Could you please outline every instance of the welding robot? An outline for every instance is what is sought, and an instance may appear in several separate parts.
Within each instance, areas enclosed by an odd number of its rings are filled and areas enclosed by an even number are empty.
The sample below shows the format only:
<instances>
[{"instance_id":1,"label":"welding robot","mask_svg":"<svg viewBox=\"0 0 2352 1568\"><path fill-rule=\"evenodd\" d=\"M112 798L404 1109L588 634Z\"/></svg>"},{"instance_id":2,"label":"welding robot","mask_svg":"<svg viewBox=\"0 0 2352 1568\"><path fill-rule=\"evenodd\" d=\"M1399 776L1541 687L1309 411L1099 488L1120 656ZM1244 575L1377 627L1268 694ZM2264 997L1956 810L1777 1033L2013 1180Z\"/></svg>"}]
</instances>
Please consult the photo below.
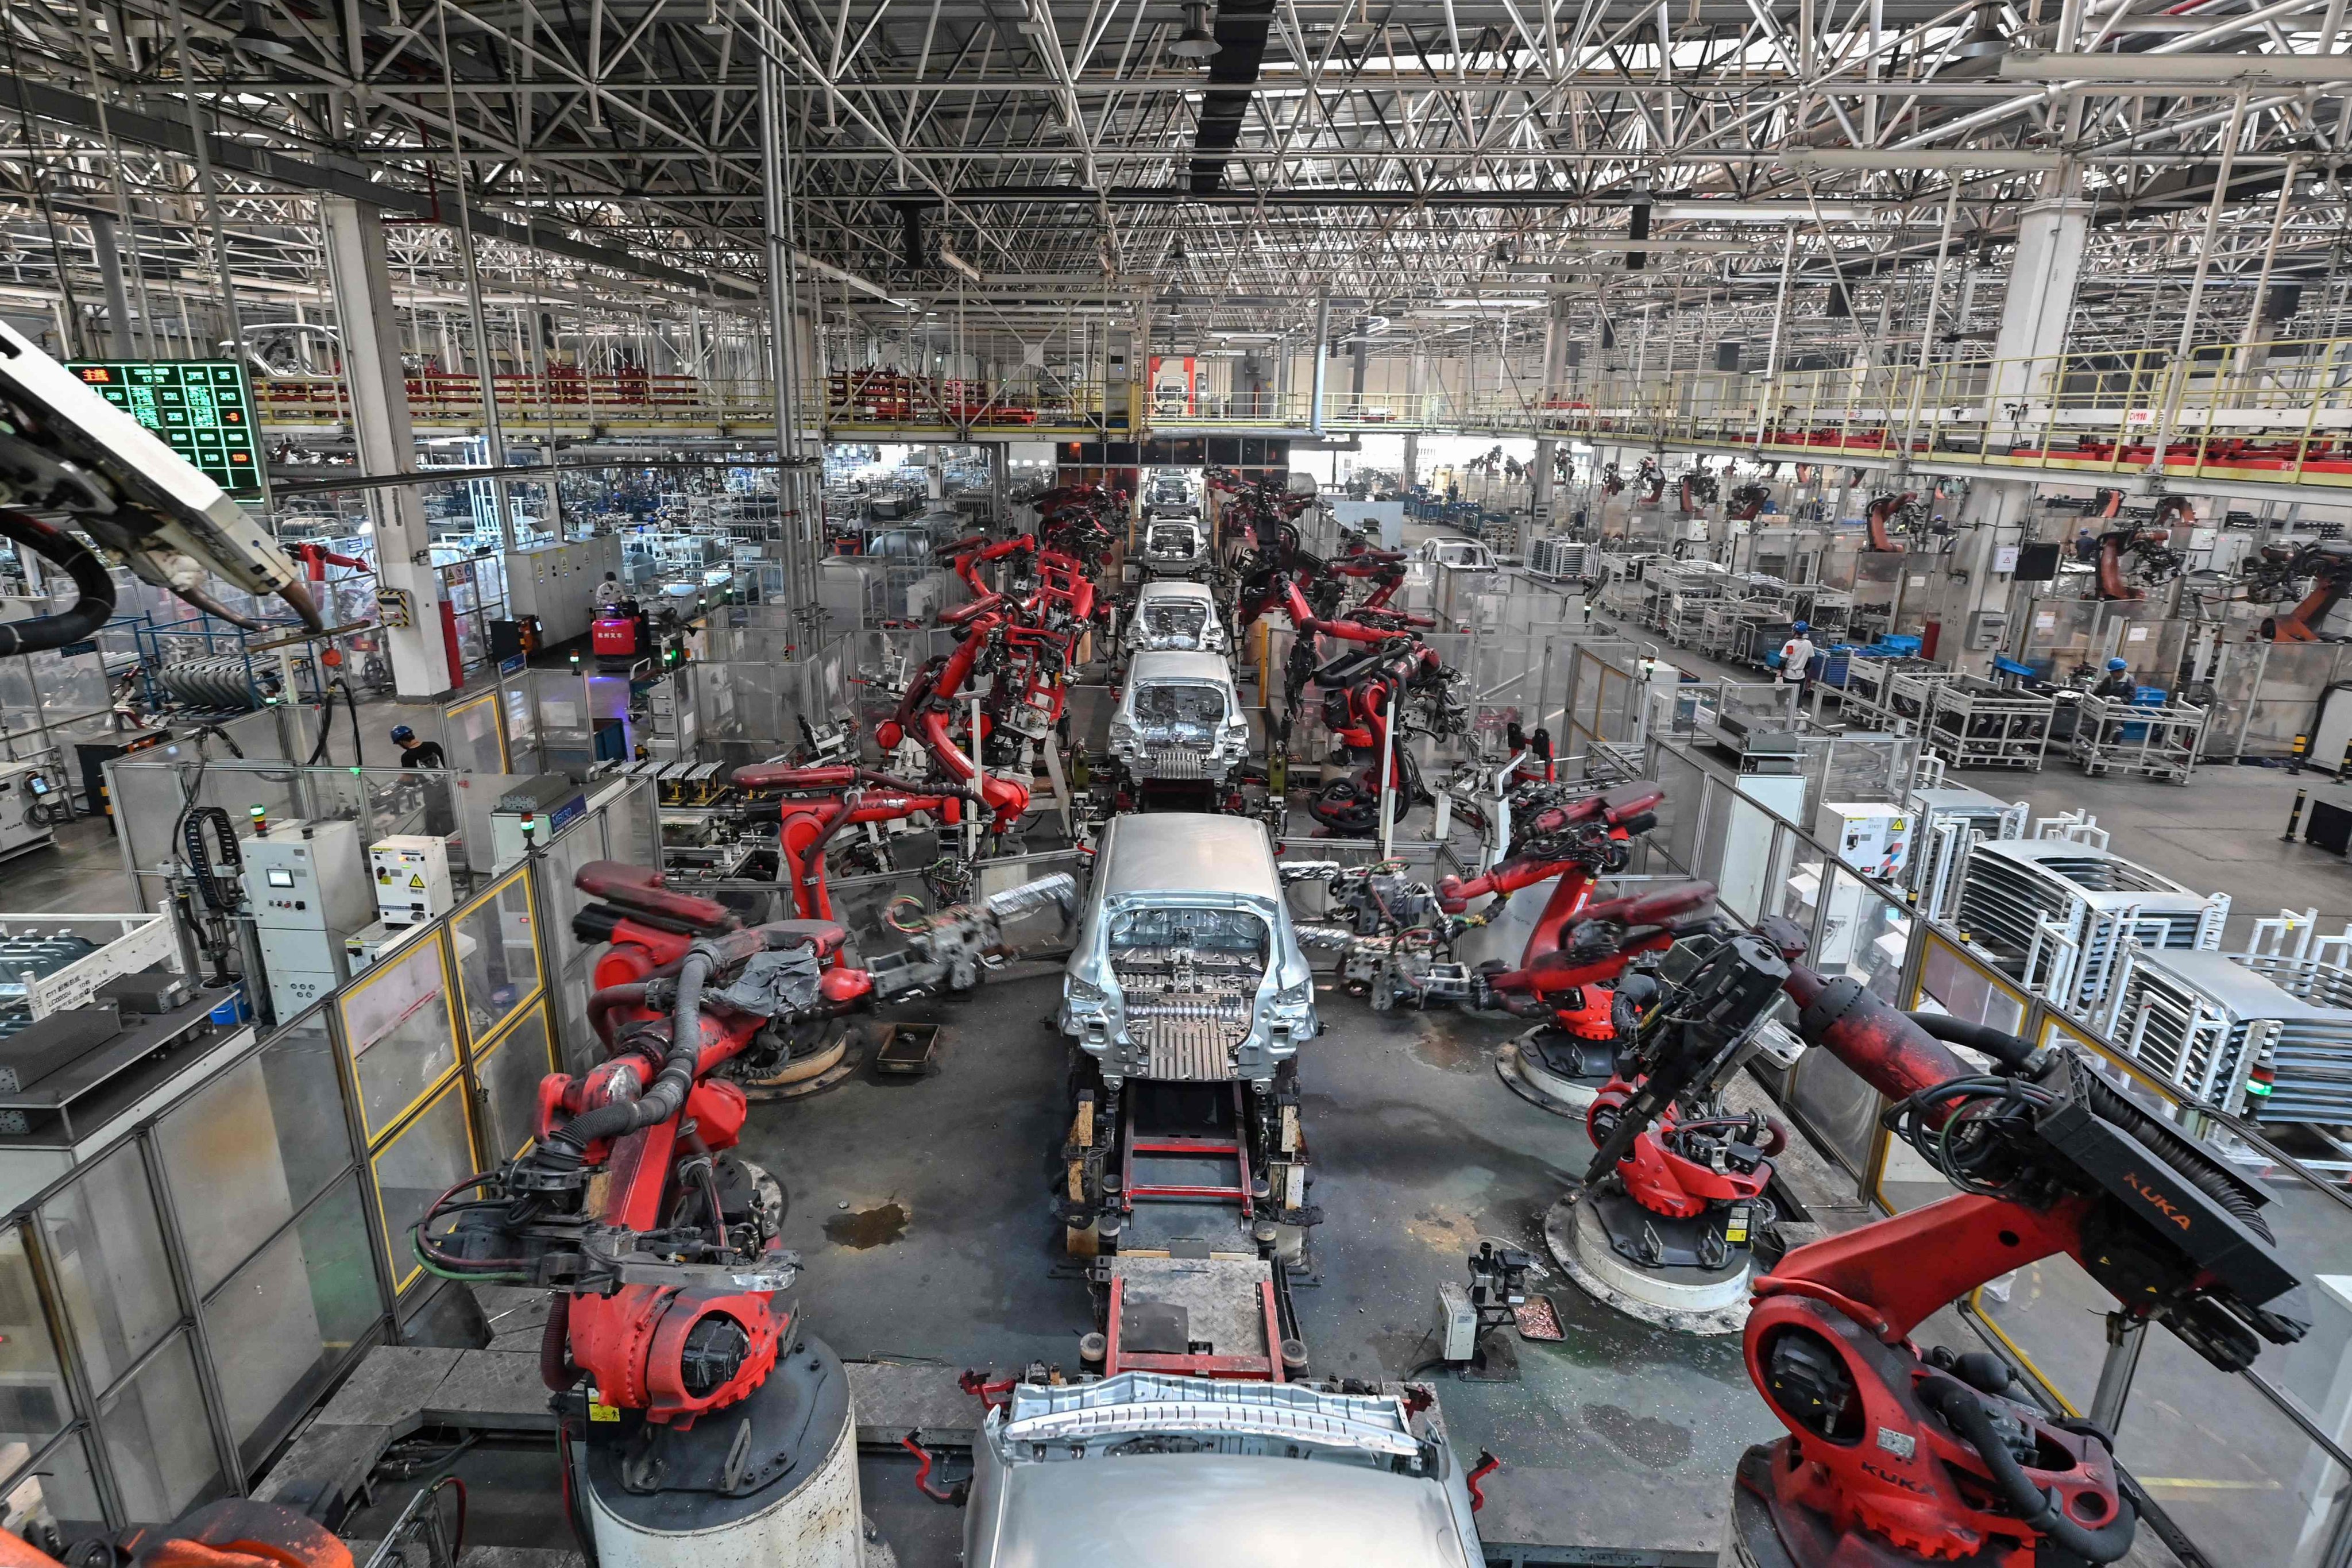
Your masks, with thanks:
<instances>
[{"instance_id":1,"label":"welding robot","mask_svg":"<svg viewBox=\"0 0 2352 1568\"><path fill-rule=\"evenodd\" d=\"M1790 1435L1748 1451L1738 1468L1727 1560L1752 1568L2081 1568L2119 1561L2132 1547L2137 1515L2121 1492L2111 1436L2088 1421L2053 1417L2030 1400L1998 1357L1916 1345L1910 1334L1934 1312L2000 1276L2063 1254L2116 1298L2123 1321L2160 1324L2223 1373L2251 1366L2264 1344L2293 1344L2310 1329L2310 1310L2261 1213L2267 1195L2207 1146L2136 1109L2064 1046L2041 1049L1991 1027L1935 1014L1903 1014L1848 976L1827 976L1801 963L1802 939L1783 921L1717 940L1660 1000L1650 1075L1618 1111L1593 1165L1620 1157L1669 1112L1682 1086L1707 1080L1764 1027L1783 995L1797 1006L1796 1035L1811 1048L1826 1049L1892 1104L1883 1121L1959 1190L1944 1199L1792 1250L1755 1281L1742 1345L1750 1379ZM1954 1047L1988 1058L1979 1071Z\"/></svg>"},{"instance_id":2,"label":"welding robot","mask_svg":"<svg viewBox=\"0 0 2352 1568\"><path fill-rule=\"evenodd\" d=\"M744 1089L724 1076L731 1062L772 1049L777 1032L869 1005L873 986L864 971L826 965L846 937L832 921L794 920L746 928L724 905L665 888L657 871L600 861L581 868L574 884L593 900L573 921L582 941L604 942L587 1012L607 1055L584 1075L552 1074L541 1080L534 1145L501 1169L471 1176L437 1200L410 1235L425 1268L462 1282L537 1286L551 1291L540 1367L562 1417L568 1498L604 1568L687 1568L722 1556L856 1568L862 1560L856 1429L843 1366L779 1297L798 1277L798 1258L780 1245L787 1195L772 1175L735 1153L749 1111Z\"/></svg>"}]
</instances>

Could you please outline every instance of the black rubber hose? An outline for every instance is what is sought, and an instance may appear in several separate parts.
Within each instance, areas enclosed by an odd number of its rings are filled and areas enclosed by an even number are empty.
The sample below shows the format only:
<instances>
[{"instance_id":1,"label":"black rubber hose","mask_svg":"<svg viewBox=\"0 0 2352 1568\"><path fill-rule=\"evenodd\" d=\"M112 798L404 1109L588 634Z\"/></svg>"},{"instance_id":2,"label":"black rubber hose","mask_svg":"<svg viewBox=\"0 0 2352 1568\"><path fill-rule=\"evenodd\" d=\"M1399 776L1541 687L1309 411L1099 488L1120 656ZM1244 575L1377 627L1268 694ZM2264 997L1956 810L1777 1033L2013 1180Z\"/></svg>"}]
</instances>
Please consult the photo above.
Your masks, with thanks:
<instances>
[{"instance_id":1,"label":"black rubber hose","mask_svg":"<svg viewBox=\"0 0 2352 1568\"><path fill-rule=\"evenodd\" d=\"M2133 1104L2095 1075L2083 1076L2093 1111L2148 1146L2168 1166L2208 1195L2265 1242L2274 1239L2256 1204L2189 1141ZM2033 1053L2025 1041L2001 1031L1940 1014L1908 1013L1905 1016L1930 1035L1941 1040L1983 1052L2010 1067L2020 1067Z\"/></svg>"},{"instance_id":2,"label":"black rubber hose","mask_svg":"<svg viewBox=\"0 0 2352 1568\"><path fill-rule=\"evenodd\" d=\"M1990 1416L1977 1394L1949 1377L1931 1377L1917 1384L1919 1396L1979 1452L2006 1500L2024 1523L2078 1557L2095 1565L2118 1561L2131 1550L2137 1520L2128 1502L2118 1497L2115 1520L2094 1531L2066 1516L2057 1494L2036 1487L1994 1430Z\"/></svg>"},{"instance_id":3,"label":"black rubber hose","mask_svg":"<svg viewBox=\"0 0 2352 1568\"><path fill-rule=\"evenodd\" d=\"M585 1005L586 1018L608 1054L614 1048L614 1030L611 1019L612 1012L621 1007L643 1003L649 988L645 983L632 983L605 987L592 994Z\"/></svg>"},{"instance_id":4,"label":"black rubber hose","mask_svg":"<svg viewBox=\"0 0 2352 1568\"><path fill-rule=\"evenodd\" d=\"M65 569L79 593L77 602L65 612L0 623L0 658L57 648L90 637L112 615L116 603L115 584L104 563L91 549L68 533L20 512L0 509L0 535L52 561Z\"/></svg>"},{"instance_id":5,"label":"black rubber hose","mask_svg":"<svg viewBox=\"0 0 2352 1568\"><path fill-rule=\"evenodd\" d=\"M543 1384L552 1392L563 1393L574 1386L582 1377L582 1370L571 1362L568 1346L568 1321L571 1298L569 1292L558 1291L551 1294L540 1353L540 1367Z\"/></svg>"},{"instance_id":6,"label":"black rubber hose","mask_svg":"<svg viewBox=\"0 0 2352 1568\"><path fill-rule=\"evenodd\" d=\"M658 1073L639 1099L607 1102L572 1119L542 1142L542 1154L553 1160L577 1163L591 1143L621 1136L667 1120L682 1107L692 1084L700 1051L700 1005L703 985L713 962L708 953L688 952L677 978L677 1003L673 1009L671 1047Z\"/></svg>"},{"instance_id":7,"label":"black rubber hose","mask_svg":"<svg viewBox=\"0 0 2352 1568\"><path fill-rule=\"evenodd\" d=\"M1934 1038L1978 1051L2011 1068L2024 1066L2033 1053L2033 1047L2021 1038L1983 1024L1971 1022L1943 1014L1908 1011L1904 1016Z\"/></svg>"}]
</instances>

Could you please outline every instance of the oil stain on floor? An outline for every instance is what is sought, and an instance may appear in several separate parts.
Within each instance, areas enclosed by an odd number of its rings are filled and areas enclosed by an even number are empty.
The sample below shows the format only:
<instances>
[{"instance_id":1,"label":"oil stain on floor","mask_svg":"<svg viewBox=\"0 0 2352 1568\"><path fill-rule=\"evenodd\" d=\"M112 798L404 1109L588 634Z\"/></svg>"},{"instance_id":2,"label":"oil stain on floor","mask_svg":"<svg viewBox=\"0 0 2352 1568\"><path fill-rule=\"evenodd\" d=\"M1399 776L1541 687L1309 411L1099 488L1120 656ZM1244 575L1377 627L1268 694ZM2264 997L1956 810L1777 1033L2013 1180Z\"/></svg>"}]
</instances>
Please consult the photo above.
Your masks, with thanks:
<instances>
[{"instance_id":1,"label":"oil stain on floor","mask_svg":"<svg viewBox=\"0 0 2352 1568\"><path fill-rule=\"evenodd\" d=\"M909 1215L903 1205L891 1200L872 1208L837 1213L827 1219L824 1228L829 1240L843 1247L861 1250L898 1242L906 1237Z\"/></svg>"}]
</instances>

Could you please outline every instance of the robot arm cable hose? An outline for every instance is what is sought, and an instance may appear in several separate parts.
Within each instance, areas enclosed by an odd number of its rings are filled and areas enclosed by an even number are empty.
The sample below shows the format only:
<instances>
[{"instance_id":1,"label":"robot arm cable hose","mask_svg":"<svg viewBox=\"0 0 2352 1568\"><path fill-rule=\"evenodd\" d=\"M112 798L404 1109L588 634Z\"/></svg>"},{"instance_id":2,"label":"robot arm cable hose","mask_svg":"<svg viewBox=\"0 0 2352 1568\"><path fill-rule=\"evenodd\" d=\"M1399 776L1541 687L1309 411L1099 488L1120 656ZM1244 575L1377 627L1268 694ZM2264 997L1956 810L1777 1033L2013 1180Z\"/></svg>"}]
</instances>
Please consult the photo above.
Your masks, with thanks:
<instances>
[{"instance_id":1,"label":"robot arm cable hose","mask_svg":"<svg viewBox=\"0 0 2352 1568\"><path fill-rule=\"evenodd\" d=\"M656 1078L637 1100L611 1101L573 1117L544 1142L541 1152L577 1159L591 1143L625 1135L667 1120L679 1110L691 1088L700 1050L700 1008L703 986L713 963L708 953L689 952L677 974L670 1047Z\"/></svg>"},{"instance_id":2,"label":"robot arm cable hose","mask_svg":"<svg viewBox=\"0 0 2352 1568\"><path fill-rule=\"evenodd\" d=\"M2087 1528L2068 1516L2056 1494L2039 1489L2014 1458L1979 1397L1955 1379L1932 1376L1917 1384L1917 1394L1978 1452L2006 1500L2026 1524L2087 1563L2104 1564L2120 1560L2131 1550L2137 1520L2128 1502L2118 1499L2116 1517L2097 1529Z\"/></svg>"},{"instance_id":3,"label":"robot arm cable hose","mask_svg":"<svg viewBox=\"0 0 2352 1568\"><path fill-rule=\"evenodd\" d=\"M0 535L59 564L70 577L79 596L66 612L0 624L0 656L26 654L56 648L91 637L111 615L116 604L115 584L104 563L92 550L67 532L18 511L0 510Z\"/></svg>"},{"instance_id":4,"label":"robot arm cable hose","mask_svg":"<svg viewBox=\"0 0 2352 1568\"><path fill-rule=\"evenodd\" d=\"M611 1016L618 1008L643 1004L649 987L646 983L633 983L606 987L593 993L586 1004L587 1019L608 1055L614 1047L614 1028Z\"/></svg>"},{"instance_id":5,"label":"robot arm cable hose","mask_svg":"<svg viewBox=\"0 0 2352 1568\"><path fill-rule=\"evenodd\" d=\"M551 1292L540 1353L540 1367L543 1384L554 1393L565 1393L579 1382L583 1371L570 1360L568 1339L570 1293L563 1291Z\"/></svg>"}]
</instances>

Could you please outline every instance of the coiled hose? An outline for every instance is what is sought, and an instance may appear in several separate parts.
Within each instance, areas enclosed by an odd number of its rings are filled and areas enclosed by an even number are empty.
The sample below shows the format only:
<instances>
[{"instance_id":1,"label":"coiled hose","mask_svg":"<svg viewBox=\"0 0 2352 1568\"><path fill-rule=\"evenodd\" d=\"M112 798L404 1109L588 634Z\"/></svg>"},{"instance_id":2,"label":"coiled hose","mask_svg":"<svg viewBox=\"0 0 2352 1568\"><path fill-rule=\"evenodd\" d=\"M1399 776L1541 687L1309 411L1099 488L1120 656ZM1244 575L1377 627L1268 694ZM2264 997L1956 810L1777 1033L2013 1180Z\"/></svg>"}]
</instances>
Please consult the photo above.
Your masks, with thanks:
<instances>
[{"instance_id":1,"label":"coiled hose","mask_svg":"<svg viewBox=\"0 0 2352 1568\"><path fill-rule=\"evenodd\" d=\"M670 1046L658 1072L641 1096L632 1100L613 1100L575 1116L544 1140L533 1158L542 1164L580 1165L589 1145L665 1121L680 1110L692 1086L700 1052L700 1008L703 987L714 963L709 952L688 951L677 977Z\"/></svg>"},{"instance_id":2,"label":"coiled hose","mask_svg":"<svg viewBox=\"0 0 2352 1568\"><path fill-rule=\"evenodd\" d=\"M2082 1075L2093 1111L2148 1146L2168 1166L2210 1198L2266 1243L2275 1240L2253 1201L2218 1170L2194 1144L2157 1119L2147 1114L2095 1075ZM1942 1041L1976 1050L2010 1068L2022 1067L2034 1052L2024 1040L1988 1026L1938 1014L1916 1012L1904 1015L1925 1032Z\"/></svg>"},{"instance_id":3,"label":"coiled hose","mask_svg":"<svg viewBox=\"0 0 2352 1568\"><path fill-rule=\"evenodd\" d=\"M2084 1527L2067 1515L2056 1493L2038 1488L2011 1454L1978 1395L1952 1378L1929 1377L1917 1384L1918 1396L1979 1452L2006 1501L2024 1523L2084 1562L2100 1565L2119 1560L2131 1550L2137 1519L2129 1503L2118 1499L2116 1517L2096 1530Z\"/></svg>"},{"instance_id":4,"label":"coiled hose","mask_svg":"<svg viewBox=\"0 0 2352 1568\"><path fill-rule=\"evenodd\" d=\"M0 657L26 654L60 647L92 636L109 619L116 605L115 585L103 561L93 551L68 533L16 510L0 510L0 535L58 563L66 570L79 595L74 605L64 612L0 624Z\"/></svg>"}]
</instances>

